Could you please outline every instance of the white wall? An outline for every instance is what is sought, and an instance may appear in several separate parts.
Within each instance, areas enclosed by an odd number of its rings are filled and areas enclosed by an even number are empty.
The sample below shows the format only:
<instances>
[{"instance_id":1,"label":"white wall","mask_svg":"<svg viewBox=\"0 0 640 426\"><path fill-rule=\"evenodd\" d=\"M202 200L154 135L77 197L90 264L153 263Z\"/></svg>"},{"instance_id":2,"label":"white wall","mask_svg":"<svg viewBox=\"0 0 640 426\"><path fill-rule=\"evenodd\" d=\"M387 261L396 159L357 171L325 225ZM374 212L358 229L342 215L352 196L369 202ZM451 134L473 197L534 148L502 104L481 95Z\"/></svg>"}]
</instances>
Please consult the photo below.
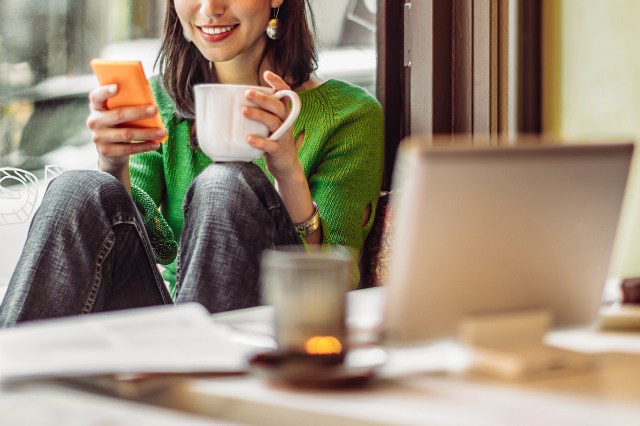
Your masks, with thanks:
<instances>
[{"instance_id":1,"label":"white wall","mask_svg":"<svg viewBox=\"0 0 640 426\"><path fill-rule=\"evenodd\" d=\"M633 140L640 143L640 0L545 0L543 38L544 36L543 127L545 131L565 139L580 140ZM631 181L615 248L611 271L612 276L640 275L640 153L636 152ZM640 145L635 148L640 152Z\"/></svg>"},{"instance_id":2,"label":"white wall","mask_svg":"<svg viewBox=\"0 0 640 426\"><path fill-rule=\"evenodd\" d=\"M317 30L318 40L321 45L327 47L336 46L342 37L342 30L347 7L349 6L350 0L310 0L311 7L314 13Z\"/></svg>"}]
</instances>

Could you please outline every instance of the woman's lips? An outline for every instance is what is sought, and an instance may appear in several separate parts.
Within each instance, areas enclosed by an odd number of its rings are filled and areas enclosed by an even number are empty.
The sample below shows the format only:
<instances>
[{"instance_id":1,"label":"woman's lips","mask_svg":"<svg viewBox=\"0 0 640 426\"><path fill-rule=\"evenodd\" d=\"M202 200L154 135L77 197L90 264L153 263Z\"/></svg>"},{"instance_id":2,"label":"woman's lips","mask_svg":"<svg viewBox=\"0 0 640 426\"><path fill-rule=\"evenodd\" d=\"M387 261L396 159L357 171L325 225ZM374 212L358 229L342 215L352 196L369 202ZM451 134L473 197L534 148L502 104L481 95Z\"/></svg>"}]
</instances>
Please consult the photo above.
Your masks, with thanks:
<instances>
[{"instance_id":1,"label":"woman's lips","mask_svg":"<svg viewBox=\"0 0 640 426\"><path fill-rule=\"evenodd\" d=\"M210 42L219 42L224 40L231 36L235 31L239 25L230 25L228 26L213 26L199 27L200 34L205 41Z\"/></svg>"}]
</instances>

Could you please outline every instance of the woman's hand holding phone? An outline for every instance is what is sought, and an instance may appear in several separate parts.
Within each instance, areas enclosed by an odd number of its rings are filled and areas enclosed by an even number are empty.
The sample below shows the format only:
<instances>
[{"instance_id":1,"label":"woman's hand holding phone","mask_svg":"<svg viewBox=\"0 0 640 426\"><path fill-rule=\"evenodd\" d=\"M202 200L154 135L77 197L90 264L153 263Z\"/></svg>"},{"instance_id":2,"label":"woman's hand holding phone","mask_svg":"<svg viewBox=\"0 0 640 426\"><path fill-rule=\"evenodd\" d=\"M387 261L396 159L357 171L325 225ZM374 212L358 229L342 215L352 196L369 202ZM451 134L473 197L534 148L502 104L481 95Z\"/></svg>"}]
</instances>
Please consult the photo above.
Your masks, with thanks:
<instances>
[{"instance_id":1,"label":"woman's hand holding phone","mask_svg":"<svg viewBox=\"0 0 640 426\"><path fill-rule=\"evenodd\" d=\"M153 105L144 105L107 109L107 100L115 96L118 89L116 85L100 86L89 94L90 102L90 114L87 120L87 126L92 130L92 139L96 146L104 166L108 168L128 166L128 157L134 154L156 150L161 146L158 141L166 136L165 128L140 128L121 126L125 123L140 119L152 117L157 114L157 108Z\"/></svg>"},{"instance_id":2,"label":"woman's hand holding phone","mask_svg":"<svg viewBox=\"0 0 640 426\"><path fill-rule=\"evenodd\" d=\"M162 141L166 140L166 131L163 127L141 66L133 67L131 62L119 62L95 60L91 63L101 85L89 93L90 114L86 122L92 133L92 138L100 156L100 169L110 173L117 177L128 169L128 160L130 155L158 149ZM136 75L131 75L131 69L136 70Z\"/></svg>"}]
</instances>

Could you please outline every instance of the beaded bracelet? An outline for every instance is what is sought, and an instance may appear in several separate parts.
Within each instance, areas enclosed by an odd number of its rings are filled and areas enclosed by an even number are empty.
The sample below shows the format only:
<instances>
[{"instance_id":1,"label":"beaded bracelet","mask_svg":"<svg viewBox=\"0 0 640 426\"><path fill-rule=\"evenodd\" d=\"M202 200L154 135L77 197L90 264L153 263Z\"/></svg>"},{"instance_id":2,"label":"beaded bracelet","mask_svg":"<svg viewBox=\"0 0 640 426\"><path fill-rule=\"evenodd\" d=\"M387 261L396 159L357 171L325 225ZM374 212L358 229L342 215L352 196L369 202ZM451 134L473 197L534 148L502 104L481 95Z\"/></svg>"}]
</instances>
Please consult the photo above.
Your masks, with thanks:
<instances>
[{"instance_id":1,"label":"beaded bracelet","mask_svg":"<svg viewBox=\"0 0 640 426\"><path fill-rule=\"evenodd\" d=\"M320 220L318 207L316 202L313 201L314 212L310 218L303 222L295 224L294 225L298 233L301 237L305 237L319 229L320 225Z\"/></svg>"}]
</instances>

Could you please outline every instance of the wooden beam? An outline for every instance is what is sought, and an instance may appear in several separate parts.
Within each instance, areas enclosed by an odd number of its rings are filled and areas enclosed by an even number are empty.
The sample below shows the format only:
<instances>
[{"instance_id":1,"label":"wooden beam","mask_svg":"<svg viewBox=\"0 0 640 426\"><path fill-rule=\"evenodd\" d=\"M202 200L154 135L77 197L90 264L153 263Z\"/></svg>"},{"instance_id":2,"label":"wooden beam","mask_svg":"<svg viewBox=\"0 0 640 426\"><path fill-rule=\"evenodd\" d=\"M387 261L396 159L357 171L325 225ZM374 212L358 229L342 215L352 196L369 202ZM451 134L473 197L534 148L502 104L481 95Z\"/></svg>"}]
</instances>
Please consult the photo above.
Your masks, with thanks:
<instances>
[{"instance_id":1,"label":"wooden beam","mask_svg":"<svg viewBox=\"0 0 640 426\"><path fill-rule=\"evenodd\" d=\"M452 51L452 75L453 99L452 116L454 133L472 133L473 129L473 5L472 0L453 0L452 16L453 20L452 29L453 34Z\"/></svg>"},{"instance_id":2,"label":"wooden beam","mask_svg":"<svg viewBox=\"0 0 640 426\"><path fill-rule=\"evenodd\" d=\"M390 189L397 149L401 140L405 135L405 117L410 113L405 109L406 96L405 92L409 89L405 83L405 75L403 63L403 3L396 0L378 0L377 27L376 37L378 57L377 67L376 90L377 97L382 106L385 116L385 160L383 182L383 190Z\"/></svg>"}]
</instances>

